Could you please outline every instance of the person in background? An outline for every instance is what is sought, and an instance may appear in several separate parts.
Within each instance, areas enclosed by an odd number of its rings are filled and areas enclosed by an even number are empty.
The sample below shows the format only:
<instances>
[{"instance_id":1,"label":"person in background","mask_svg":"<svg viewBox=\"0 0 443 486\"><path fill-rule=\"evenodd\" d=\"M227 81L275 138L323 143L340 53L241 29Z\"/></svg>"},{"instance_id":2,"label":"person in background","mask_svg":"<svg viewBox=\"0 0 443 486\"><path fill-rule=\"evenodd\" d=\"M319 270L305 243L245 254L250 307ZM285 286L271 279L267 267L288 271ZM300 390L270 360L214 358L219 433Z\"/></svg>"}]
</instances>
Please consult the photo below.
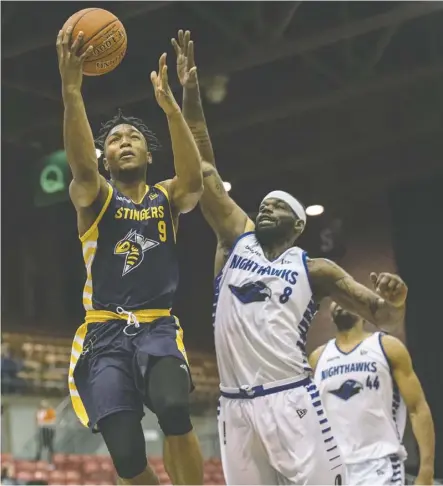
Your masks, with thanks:
<instances>
[{"instance_id":1,"label":"person in background","mask_svg":"<svg viewBox=\"0 0 443 486\"><path fill-rule=\"evenodd\" d=\"M44 400L40 403L40 407L37 411L36 417L38 430L37 443L37 451L35 460L38 461L41 459L42 451L47 448L49 456L48 462L52 463L52 460L54 452L54 446L53 446L55 434L56 418L56 412L54 408L52 408L48 401Z\"/></svg>"},{"instance_id":2,"label":"person in background","mask_svg":"<svg viewBox=\"0 0 443 486\"><path fill-rule=\"evenodd\" d=\"M378 326L397 327L403 320L408 286L397 275L382 273L377 277L376 293L360 284L336 264L323 258L310 259L295 243L307 224L304 206L287 192L279 190L270 192L262 199L255 224L229 196L217 171L199 93L190 32L181 30L172 42L176 52L178 77L183 87L183 113L192 131L203 160L204 191L200 201L203 216L216 234L218 242L215 259L214 339L219 372L221 397L218 418L221 455L226 484L337 484L345 484L345 468L334 437L337 432L328 423L316 385L312 380L305 347L309 328L319 305L325 297L331 297L343 306Z\"/></svg>"},{"instance_id":3,"label":"person in background","mask_svg":"<svg viewBox=\"0 0 443 486\"><path fill-rule=\"evenodd\" d=\"M18 484L18 483L14 477L15 476L14 472L14 468L13 464L9 464L5 465L2 464L1 473L1 484L4 485L14 485Z\"/></svg>"},{"instance_id":4,"label":"person in background","mask_svg":"<svg viewBox=\"0 0 443 486\"><path fill-rule=\"evenodd\" d=\"M415 373L409 352L400 340L383 332L369 332L365 330L363 319L334 302L331 306L331 317L337 328L336 337L314 351L310 357L310 363L315 372L315 380L327 415L343 457L347 473L347 485L405 485L404 463L407 454L403 444L403 436L408 412L419 450L420 465L415 484L434 484L435 434L431 412L419 380Z\"/></svg>"},{"instance_id":5,"label":"person in background","mask_svg":"<svg viewBox=\"0 0 443 486\"><path fill-rule=\"evenodd\" d=\"M21 368L21 365L18 359L13 356L9 343L2 343L1 348L1 382L2 394L14 393L18 391L20 387L21 382L17 376L17 375Z\"/></svg>"}]
</instances>

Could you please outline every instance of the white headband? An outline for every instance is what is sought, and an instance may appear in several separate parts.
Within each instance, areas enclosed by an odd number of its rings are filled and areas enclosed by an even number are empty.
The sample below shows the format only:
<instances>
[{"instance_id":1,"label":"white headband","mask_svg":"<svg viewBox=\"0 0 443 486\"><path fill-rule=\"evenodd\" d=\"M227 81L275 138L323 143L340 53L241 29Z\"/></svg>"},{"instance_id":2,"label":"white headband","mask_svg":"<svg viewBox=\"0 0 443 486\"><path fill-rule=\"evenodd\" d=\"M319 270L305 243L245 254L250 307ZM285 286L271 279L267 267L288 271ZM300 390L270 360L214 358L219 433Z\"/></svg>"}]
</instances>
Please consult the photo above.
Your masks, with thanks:
<instances>
[{"instance_id":1,"label":"white headband","mask_svg":"<svg viewBox=\"0 0 443 486\"><path fill-rule=\"evenodd\" d=\"M288 193L283 191L276 190L269 193L263 198L262 202L269 198L273 198L281 200L288 204L297 216L306 224L306 214L304 209L302 205L292 196Z\"/></svg>"}]
</instances>

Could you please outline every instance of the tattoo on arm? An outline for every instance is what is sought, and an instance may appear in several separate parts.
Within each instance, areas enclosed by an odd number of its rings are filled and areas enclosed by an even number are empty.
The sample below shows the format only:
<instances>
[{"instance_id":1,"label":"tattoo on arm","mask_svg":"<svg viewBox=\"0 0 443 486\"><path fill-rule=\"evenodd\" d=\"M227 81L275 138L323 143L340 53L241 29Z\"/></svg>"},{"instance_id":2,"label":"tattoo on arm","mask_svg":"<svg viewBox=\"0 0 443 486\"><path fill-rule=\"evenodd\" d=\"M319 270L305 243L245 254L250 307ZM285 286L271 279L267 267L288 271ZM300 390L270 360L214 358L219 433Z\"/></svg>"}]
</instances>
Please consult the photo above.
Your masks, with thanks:
<instances>
[{"instance_id":1,"label":"tattoo on arm","mask_svg":"<svg viewBox=\"0 0 443 486\"><path fill-rule=\"evenodd\" d=\"M202 157L206 161L214 165L215 163L215 159L211 141L209 135L203 110L199 88L198 85L194 88L185 88L183 96L183 114L193 135Z\"/></svg>"},{"instance_id":2,"label":"tattoo on arm","mask_svg":"<svg viewBox=\"0 0 443 486\"><path fill-rule=\"evenodd\" d=\"M404 320L404 306L400 307L395 307L381 297L374 291L358 282L335 263L326 259L309 259L307 263L316 299L321 299L325 297L329 297L350 312L360 315L364 319L386 330L393 330Z\"/></svg>"},{"instance_id":3,"label":"tattoo on arm","mask_svg":"<svg viewBox=\"0 0 443 486\"><path fill-rule=\"evenodd\" d=\"M220 177L215 168L208 168L203 170L203 175L205 182L205 187L209 188L214 195L219 198L226 196L226 191L224 187L223 182Z\"/></svg>"},{"instance_id":4,"label":"tattoo on arm","mask_svg":"<svg viewBox=\"0 0 443 486\"><path fill-rule=\"evenodd\" d=\"M361 286L354 281L347 277L343 277L336 281L336 285L338 289L342 290L349 300L351 298L355 306L361 305L366 306L369 310L371 315L375 317L377 312L379 308L377 300L372 298L371 297L363 286Z\"/></svg>"},{"instance_id":5,"label":"tattoo on arm","mask_svg":"<svg viewBox=\"0 0 443 486\"><path fill-rule=\"evenodd\" d=\"M193 125L190 121L188 124L190 128L191 132L203 158L210 163L214 163L214 161L212 145L207 128L196 125Z\"/></svg>"}]
</instances>

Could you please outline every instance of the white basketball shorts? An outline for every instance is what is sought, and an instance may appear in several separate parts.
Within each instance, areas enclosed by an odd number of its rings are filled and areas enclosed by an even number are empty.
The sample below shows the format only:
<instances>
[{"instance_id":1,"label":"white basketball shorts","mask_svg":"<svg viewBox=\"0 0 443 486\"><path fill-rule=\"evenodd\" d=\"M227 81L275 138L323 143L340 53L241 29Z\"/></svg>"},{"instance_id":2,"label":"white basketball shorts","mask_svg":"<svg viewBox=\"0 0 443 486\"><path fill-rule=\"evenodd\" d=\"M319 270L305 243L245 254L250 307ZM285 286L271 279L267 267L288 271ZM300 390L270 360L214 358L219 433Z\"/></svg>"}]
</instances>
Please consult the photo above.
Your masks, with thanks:
<instances>
[{"instance_id":1,"label":"white basketball shorts","mask_svg":"<svg viewBox=\"0 0 443 486\"><path fill-rule=\"evenodd\" d=\"M335 440L321 403L318 390L309 377L300 381L288 380L276 382L261 386L236 389L221 387L221 394L219 412L219 434L223 469L227 485L295 485L320 484L324 485L345 484L345 469Z\"/></svg>"},{"instance_id":2,"label":"white basketball shorts","mask_svg":"<svg viewBox=\"0 0 443 486\"><path fill-rule=\"evenodd\" d=\"M361 485L395 485L399 486L405 484L404 464L397 455L391 455L391 456L380 458L359 463L346 465L347 477L347 483L354 486Z\"/></svg>"}]
</instances>

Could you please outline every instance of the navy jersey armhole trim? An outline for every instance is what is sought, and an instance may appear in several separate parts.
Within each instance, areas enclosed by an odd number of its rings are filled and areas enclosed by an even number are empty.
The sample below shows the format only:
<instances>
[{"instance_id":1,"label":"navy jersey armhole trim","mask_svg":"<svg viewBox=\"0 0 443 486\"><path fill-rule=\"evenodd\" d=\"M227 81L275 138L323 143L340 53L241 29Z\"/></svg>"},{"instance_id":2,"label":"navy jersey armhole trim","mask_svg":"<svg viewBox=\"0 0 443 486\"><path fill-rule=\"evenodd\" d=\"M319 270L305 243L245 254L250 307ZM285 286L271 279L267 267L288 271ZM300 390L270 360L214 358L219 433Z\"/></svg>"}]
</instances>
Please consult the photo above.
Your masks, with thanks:
<instances>
[{"instance_id":1,"label":"navy jersey armhole trim","mask_svg":"<svg viewBox=\"0 0 443 486\"><path fill-rule=\"evenodd\" d=\"M214 279L216 281L220 277L224 270L228 261L232 254L235 248L240 241L242 239L245 237L255 233L255 231L251 231L243 233L242 234L238 236L231 247L227 257L226 262L221 269Z\"/></svg>"}]
</instances>

